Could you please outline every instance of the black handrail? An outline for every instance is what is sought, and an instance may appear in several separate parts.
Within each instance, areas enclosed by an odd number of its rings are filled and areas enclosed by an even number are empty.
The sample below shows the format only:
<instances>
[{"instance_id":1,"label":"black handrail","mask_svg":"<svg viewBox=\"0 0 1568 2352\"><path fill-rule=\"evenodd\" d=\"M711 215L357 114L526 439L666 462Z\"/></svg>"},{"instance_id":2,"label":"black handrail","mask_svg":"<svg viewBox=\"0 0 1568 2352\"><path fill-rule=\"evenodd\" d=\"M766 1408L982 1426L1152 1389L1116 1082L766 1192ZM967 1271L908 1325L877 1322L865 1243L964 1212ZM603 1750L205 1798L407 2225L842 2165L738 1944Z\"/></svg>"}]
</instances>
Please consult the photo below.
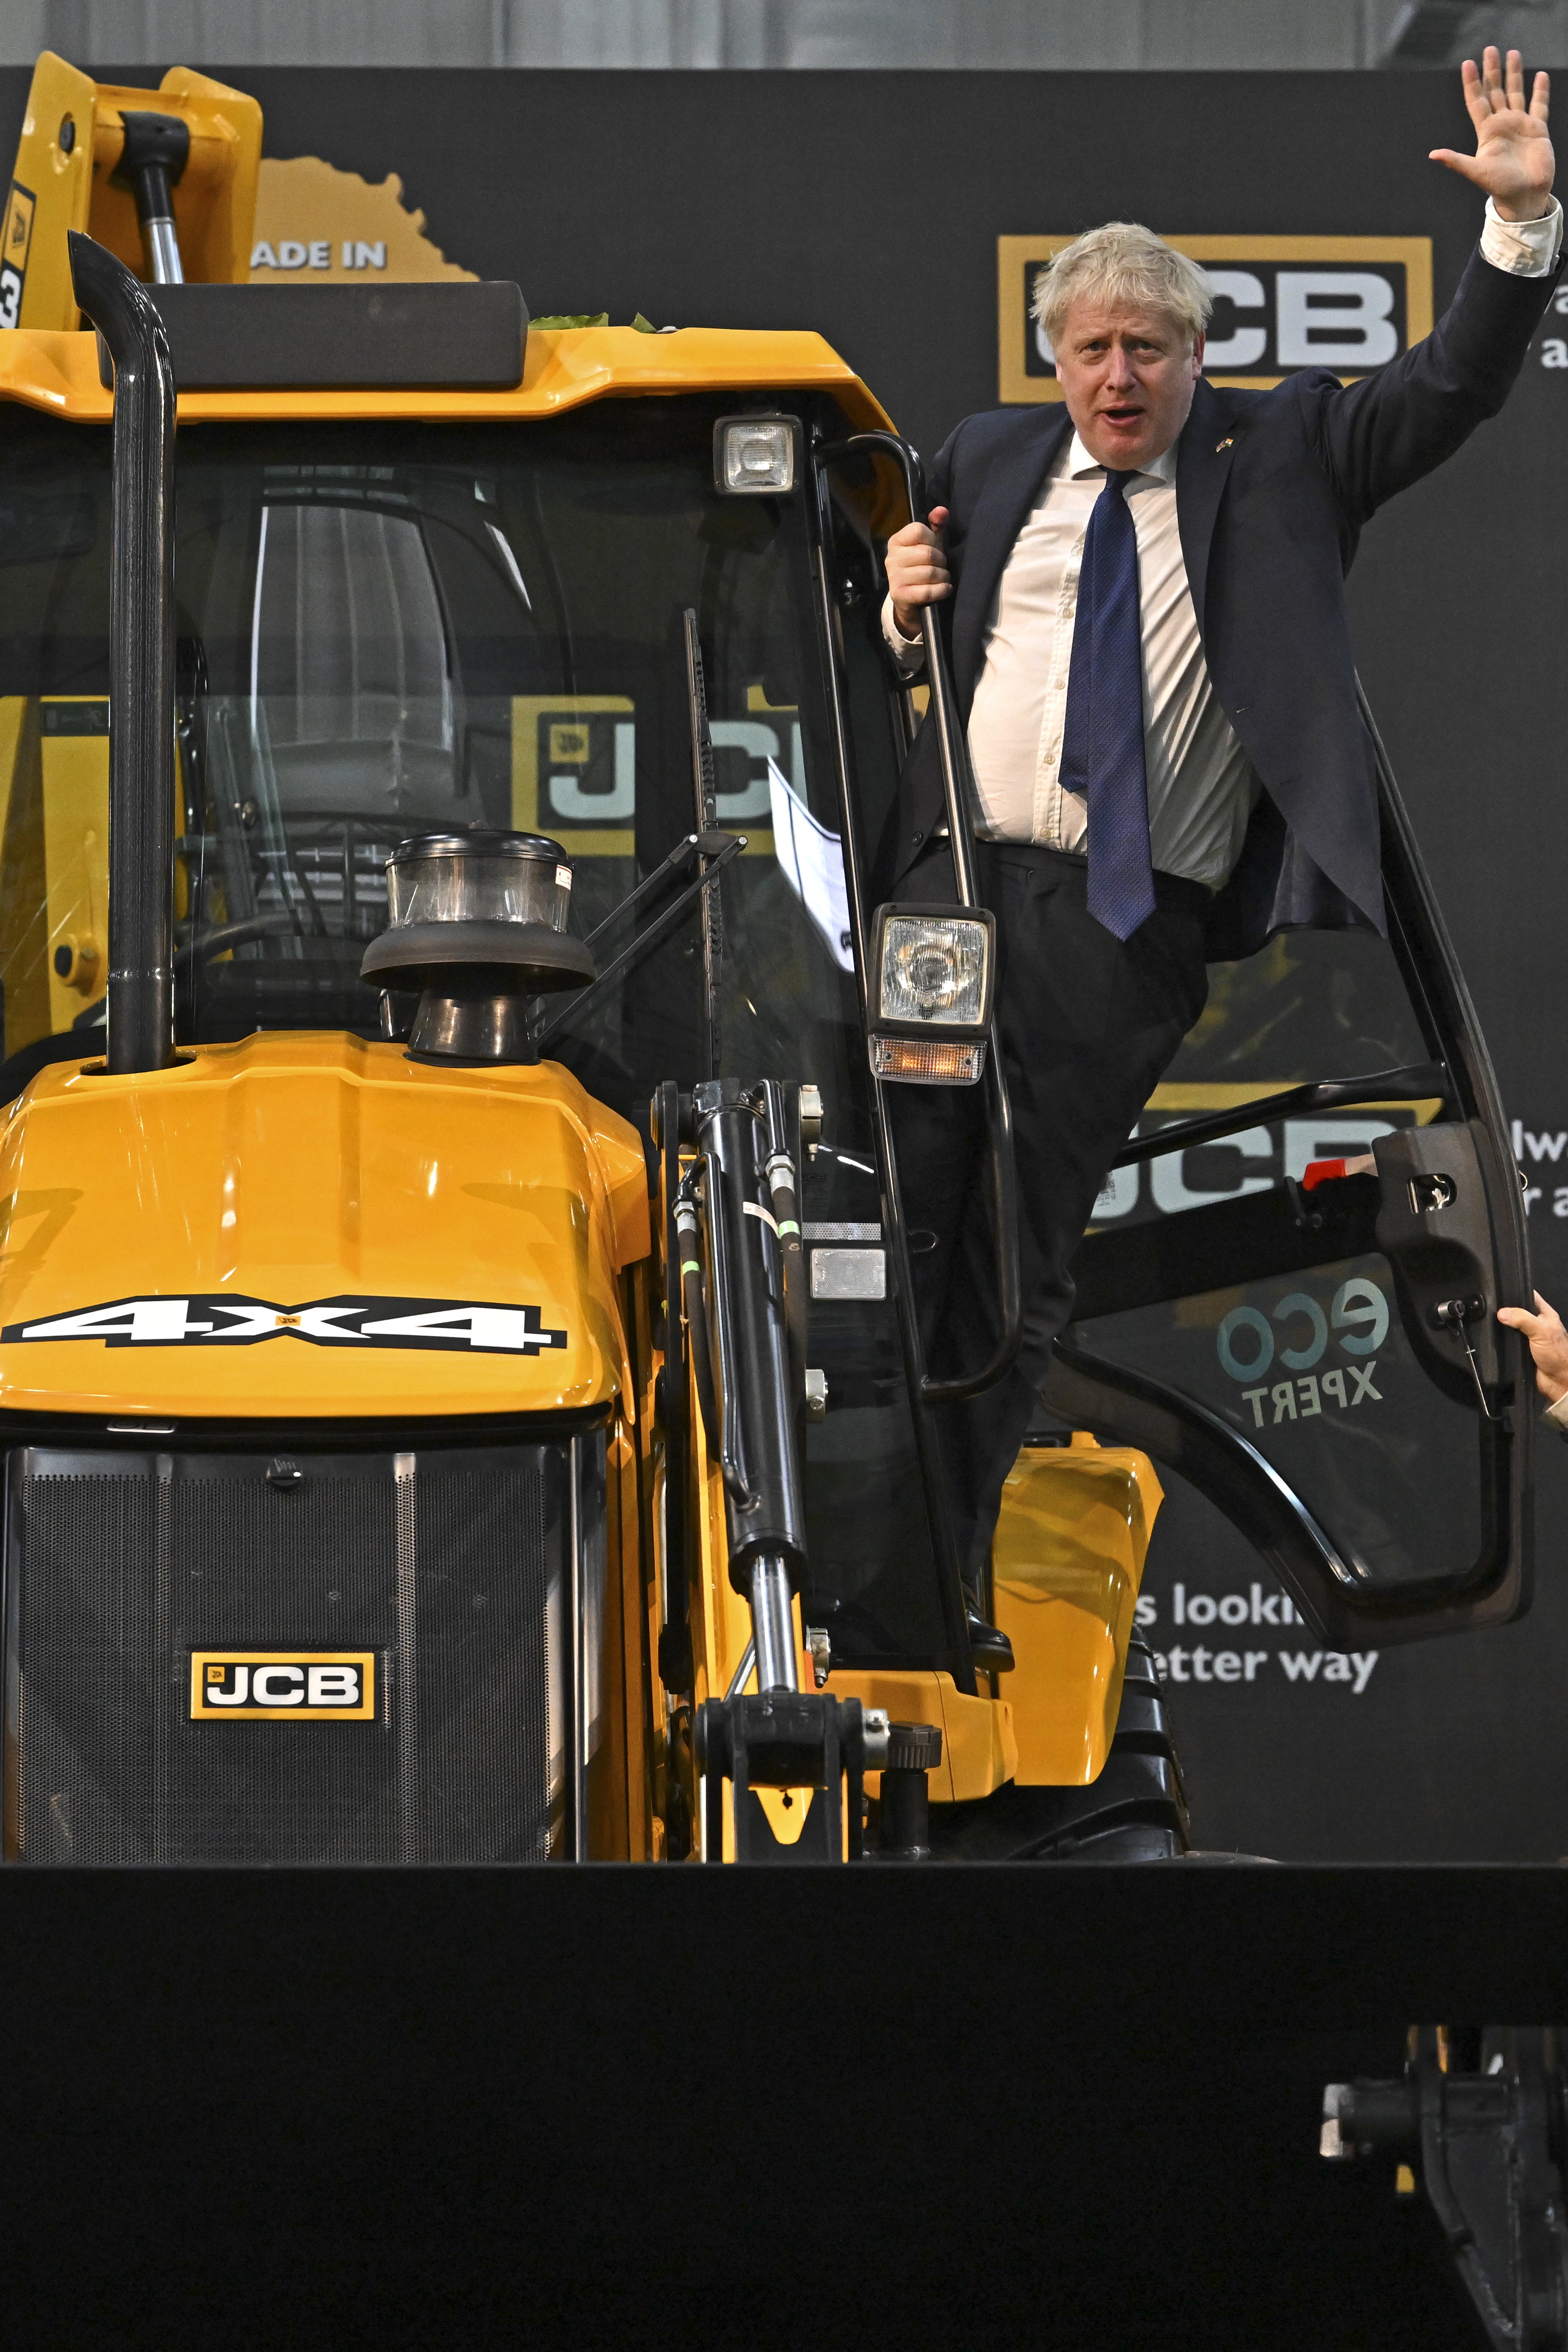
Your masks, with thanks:
<instances>
[{"instance_id":1,"label":"black handrail","mask_svg":"<svg viewBox=\"0 0 1568 2352\"><path fill-rule=\"evenodd\" d=\"M965 1599L953 1535L945 1472L925 1390L924 1361L915 1307L908 1240L885 1090L867 1054L867 1065L874 1146L886 1243L891 1261L896 1318L922 1494L936 1565L938 1592L955 1682L961 1691L973 1696L977 1687L968 1631ZM815 530L811 555L840 812L841 843L853 947L854 976L863 1036L869 1036L868 943L864 905L864 864L852 748L840 675L837 620L828 567L831 530L825 473L817 467L813 478L816 493Z\"/></svg>"},{"instance_id":2,"label":"black handrail","mask_svg":"<svg viewBox=\"0 0 1568 2352\"><path fill-rule=\"evenodd\" d=\"M107 1068L113 1075L166 1068L174 1060L173 863L175 812L174 533L176 393L164 330L146 289L101 244L73 230L68 236L75 299L102 336L114 363L110 603L110 891Z\"/></svg>"},{"instance_id":3,"label":"black handrail","mask_svg":"<svg viewBox=\"0 0 1568 2352\"><path fill-rule=\"evenodd\" d=\"M1113 1166L1129 1166L1195 1147L1300 1112L1323 1111L1379 1103L1446 1098L1450 1088L1447 1070L1437 1064L1426 1064L1403 1067L1353 1080L1310 1082L1221 1110L1178 1120L1131 1139L1118 1155Z\"/></svg>"},{"instance_id":4,"label":"black handrail","mask_svg":"<svg viewBox=\"0 0 1568 2352\"><path fill-rule=\"evenodd\" d=\"M983 1393L1001 1381L1016 1360L1024 1339L1016 1170L1010 1103L1000 1055L997 1024L994 1014L988 1030L985 1076L991 1193L995 1231L997 1290L1001 1337L991 1360L974 1372L936 1381L921 1367L920 1392L929 1403L957 1402ZM980 903L974 872L972 811L974 802L965 737L957 722L951 670L934 605L925 606L921 619L932 721L942 769L955 888L961 907L973 909ZM927 509L923 472L917 452L899 436L880 429L858 434L813 452L818 476L847 457L879 450L894 457L902 471L911 519ZM865 969L865 938L858 870L851 874L847 857L847 880L855 926L858 968ZM872 1025L872 978L868 970L860 995L868 1045ZM896 1181L889 1172L889 1192L902 1249L901 1207ZM886 1125L880 1080L873 1068L871 1079L879 1130ZM888 1136L889 1170L893 1166L890 1128ZM908 1279L907 1262L900 1269L900 1281Z\"/></svg>"}]
</instances>

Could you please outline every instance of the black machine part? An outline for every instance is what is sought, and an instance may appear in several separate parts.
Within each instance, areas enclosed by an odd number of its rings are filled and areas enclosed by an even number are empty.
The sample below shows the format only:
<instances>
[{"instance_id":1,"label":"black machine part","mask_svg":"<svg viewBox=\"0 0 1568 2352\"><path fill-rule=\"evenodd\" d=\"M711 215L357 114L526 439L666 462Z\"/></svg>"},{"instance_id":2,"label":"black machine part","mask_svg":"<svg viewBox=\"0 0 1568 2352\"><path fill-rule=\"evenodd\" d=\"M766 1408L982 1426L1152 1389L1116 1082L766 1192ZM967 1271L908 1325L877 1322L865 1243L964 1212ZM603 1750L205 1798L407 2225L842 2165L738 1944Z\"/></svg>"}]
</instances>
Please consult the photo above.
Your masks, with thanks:
<instances>
[{"instance_id":1,"label":"black machine part","mask_svg":"<svg viewBox=\"0 0 1568 2352\"><path fill-rule=\"evenodd\" d=\"M110 618L110 885L107 1067L112 1076L161 1069L174 1062L173 877L174 796L174 625L173 525L176 393L166 339L148 291L110 253L86 235L71 230L68 239L76 299L104 339L115 365Z\"/></svg>"},{"instance_id":2,"label":"black machine part","mask_svg":"<svg viewBox=\"0 0 1568 2352\"><path fill-rule=\"evenodd\" d=\"M149 289L167 332L179 382L190 390L379 389L510 390L523 376L529 320L521 289L510 281L257 287L174 281ZM106 384L111 381L100 350L100 373Z\"/></svg>"},{"instance_id":3,"label":"black machine part","mask_svg":"<svg viewBox=\"0 0 1568 2352\"><path fill-rule=\"evenodd\" d=\"M1431 1056L1429 1063L1290 1089L1237 1108L1165 1125L1125 1148L1121 1165L1216 1139L1239 1123L1364 1102L1442 1097L1443 1118L1374 1139L1375 1174L1350 1175L1308 1194L1298 1183L1132 1229L1090 1232L1074 1258L1075 1324L1378 1251L1391 1265L1402 1331L1426 1380L1475 1417L1480 1540L1466 1572L1384 1584L1333 1532L1334 1496L1297 1490L1247 1434L1200 1401L1142 1370L1092 1351L1079 1327L1059 1337L1042 1394L1053 1412L1141 1447L1194 1484L1261 1552L1319 1633L1342 1647L1373 1636L1383 1644L1428 1638L1522 1616L1531 1596L1531 1415L1527 1356L1495 1311L1532 1298L1522 1203L1494 1075L1390 768L1363 699L1362 707L1377 760L1391 942Z\"/></svg>"},{"instance_id":4,"label":"black machine part","mask_svg":"<svg viewBox=\"0 0 1568 2352\"><path fill-rule=\"evenodd\" d=\"M942 1762L942 1737L940 1727L924 1723L889 1722L887 1758L881 1776L878 1858L885 1860L925 1861L931 1858L929 1773Z\"/></svg>"},{"instance_id":5,"label":"black machine part","mask_svg":"<svg viewBox=\"0 0 1568 2352\"><path fill-rule=\"evenodd\" d=\"M181 118L146 111L130 111L122 116L124 136L121 157L111 176L112 184L129 189L133 196L150 278L157 285L181 285L184 278L174 215L172 191L182 176L190 157L190 128Z\"/></svg>"},{"instance_id":6,"label":"black machine part","mask_svg":"<svg viewBox=\"0 0 1568 2352\"><path fill-rule=\"evenodd\" d=\"M1373 1636L1385 1646L1511 1619L1521 1613L1521 1562L1505 1559L1500 1575L1491 1556L1495 1532L1489 1533L1476 1591L1435 1580L1379 1587L1255 1444L1201 1401L1143 1371L1095 1355L1068 1338L1058 1338L1040 1395L1049 1411L1070 1424L1114 1433L1116 1442L1137 1446L1208 1496L1274 1570L1319 1638L1345 1648Z\"/></svg>"},{"instance_id":7,"label":"black machine part","mask_svg":"<svg viewBox=\"0 0 1568 2352\"><path fill-rule=\"evenodd\" d=\"M725 1482L731 1580L738 1591L752 1594L759 1559L781 1564L792 1593L799 1585L806 1557L805 1518L799 1443L799 1400L792 1375L784 1258L766 1169L784 1118L780 1088L772 1082L750 1091L735 1079L700 1083L691 1097L694 1138L703 1163L703 1213L711 1304L711 1340L720 1444ZM759 1683L765 1691L765 1646L759 1632Z\"/></svg>"},{"instance_id":8,"label":"black machine part","mask_svg":"<svg viewBox=\"0 0 1568 2352\"><path fill-rule=\"evenodd\" d=\"M650 1125L660 1156L665 1258L666 1382L687 1351L710 1454L722 1475L731 1583L751 1601L752 1644L726 1696L706 1699L693 1716L693 1756L703 1784L704 1849L709 1861L724 1859L727 1780L733 1854L736 1861L836 1862L863 1855L864 1771L885 1766L889 1747L886 1713L799 1687L793 1606L807 1566L802 1452L805 1380L799 1325L798 1172L801 1146L800 1089L770 1080L753 1087L727 1077L703 1081L684 1099L668 1085L655 1096ZM667 1555L668 1481L690 1428L684 1381L679 1398L667 1388L660 1409L666 1434ZM668 1626L671 1656L689 1662L685 1611ZM758 1691L749 1696L740 1688L754 1659ZM757 1791L778 1790L772 1820ZM686 1559L668 1563L669 1580L688 1573ZM683 1142L694 1155L681 1171Z\"/></svg>"},{"instance_id":9,"label":"black machine part","mask_svg":"<svg viewBox=\"0 0 1568 2352\"><path fill-rule=\"evenodd\" d=\"M1405 1330L1414 1351L1435 1384L1463 1404L1476 1402L1489 1420L1500 1417L1494 1395L1503 1376L1496 1310L1500 1302L1493 1271L1497 1257L1480 1160L1490 1143L1480 1121L1410 1128L1375 1139L1373 1147L1381 1186L1381 1204L1376 1224L1376 1243L1393 1268Z\"/></svg>"},{"instance_id":10,"label":"black machine part","mask_svg":"<svg viewBox=\"0 0 1568 2352\"><path fill-rule=\"evenodd\" d=\"M386 869L395 918L364 951L361 978L390 992L419 992L420 1001L410 1029L409 1054L415 1059L465 1064L531 1062L537 1058L530 1000L543 992L581 988L595 979L594 957L563 929L573 870L561 845L542 836L475 828L469 834L414 836L395 849Z\"/></svg>"},{"instance_id":11,"label":"black machine part","mask_svg":"<svg viewBox=\"0 0 1568 2352\"><path fill-rule=\"evenodd\" d=\"M1321 2148L1325 2158L1342 2161L1384 2150L1408 2159L1444 2229L1455 2263L1492 2345L1500 2352L1568 2352L1568 2224L1563 2168L1568 2147L1568 2076L1562 2028L1464 2029L1412 2028L1405 2074L1400 2079L1330 2084L1325 2089Z\"/></svg>"},{"instance_id":12,"label":"black machine part","mask_svg":"<svg viewBox=\"0 0 1568 2352\"><path fill-rule=\"evenodd\" d=\"M870 1078L878 1162L911 1385L921 1405L952 1402L983 1393L1004 1379L1019 1353L1024 1334L1012 1114L988 989L984 1070L987 1108L988 1171L997 1304L997 1342L989 1362L939 1381L927 1370L910 1302L913 1297L895 1154L881 1080L873 1068ZM983 916L973 856L975 791L937 607L927 605L922 611L922 637L932 726L939 751L957 906L968 913ZM864 903L864 866L847 730L840 723L837 739L846 874L862 1024L868 1041L881 1024L871 997L875 970L872 924ZM910 518L924 517L929 505L921 464L912 446L892 433L874 430L813 450L823 538L826 540L826 485L831 469L847 458L891 457L902 475ZM830 660L830 687L837 696L841 689Z\"/></svg>"},{"instance_id":13,"label":"black machine part","mask_svg":"<svg viewBox=\"0 0 1568 2352\"><path fill-rule=\"evenodd\" d=\"M689 1389L685 1330L679 1297L685 1245L678 1220L678 1198L681 1189L679 1145L680 1113L679 1087L666 1080L649 1102L649 1131L658 1157L655 1207L657 1244L665 1265L665 1300L654 1334L655 1345L662 1341L663 1364L656 1383L654 1445L662 1452L661 1511L662 1592L658 1655L658 1676L669 1693L691 1696L694 1681L689 1597L686 1570L690 1447L688 1405Z\"/></svg>"},{"instance_id":14,"label":"black machine part","mask_svg":"<svg viewBox=\"0 0 1568 2352\"><path fill-rule=\"evenodd\" d=\"M746 837L721 831L689 835L605 919L583 944L592 955L613 929L660 895L696 860L700 870L588 984L565 1001L560 1011L538 1032L534 1042L540 1054L547 1053L557 1037L617 987L628 971L668 938L699 899L706 904L717 877L747 846Z\"/></svg>"},{"instance_id":15,"label":"black machine part","mask_svg":"<svg viewBox=\"0 0 1568 2352\"><path fill-rule=\"evenodd\" d=\"M700 839L707 839L717 827L716 774L703 661L696 610L688 607L682 616L695 820ZM703 1070L706 1078L718 1078L721 1060L720 1006L724 946L722 898L719 892L705 892L701 903L704 1028Z\"/></svg>"}]
</instances>

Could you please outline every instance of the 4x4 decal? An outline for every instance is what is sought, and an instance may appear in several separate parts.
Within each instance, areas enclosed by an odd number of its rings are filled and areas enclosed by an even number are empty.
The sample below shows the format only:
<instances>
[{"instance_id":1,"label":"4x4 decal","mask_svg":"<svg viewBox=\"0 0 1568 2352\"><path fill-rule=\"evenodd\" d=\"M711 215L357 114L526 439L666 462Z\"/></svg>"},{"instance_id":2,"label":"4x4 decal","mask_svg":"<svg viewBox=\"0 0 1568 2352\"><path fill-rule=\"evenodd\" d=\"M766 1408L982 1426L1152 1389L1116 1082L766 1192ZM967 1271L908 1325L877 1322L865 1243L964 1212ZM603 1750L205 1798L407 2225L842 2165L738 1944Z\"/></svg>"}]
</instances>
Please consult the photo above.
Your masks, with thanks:
<instances>
[{"instance_id":1,"label":"4x4 decal","mask_svg":"<svg viewBox=\"0 0 1568 2352\"><path fill-rule=\"evenodd\" d=\"M102 1340L110 1348L147 1345L235 1346L287 1337L320 1345L489 1352L531 1356L568 1345L566 1330L542 1328L537 1306L407 1297L342 1296L286 1307L231 1293L184 1296L130 1297L0 1329L0 1341Z\"/></svg>"}]
</instances>

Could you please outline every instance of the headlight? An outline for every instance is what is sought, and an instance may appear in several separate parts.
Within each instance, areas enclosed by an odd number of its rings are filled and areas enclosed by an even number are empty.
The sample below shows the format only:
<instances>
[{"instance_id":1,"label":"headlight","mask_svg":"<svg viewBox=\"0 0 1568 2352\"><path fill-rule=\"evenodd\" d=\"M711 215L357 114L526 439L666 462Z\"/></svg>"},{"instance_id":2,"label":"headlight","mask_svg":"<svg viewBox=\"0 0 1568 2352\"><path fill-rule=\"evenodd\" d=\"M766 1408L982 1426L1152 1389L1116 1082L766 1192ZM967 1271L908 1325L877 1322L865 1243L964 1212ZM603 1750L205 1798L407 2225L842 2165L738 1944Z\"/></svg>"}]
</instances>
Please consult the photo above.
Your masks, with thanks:
<instances>
[{"instance_id":1,"label":"headlight","mask_svg":"<svg viewBox=\"0 0 1568 2352\"><path fill-rule=\"evenodd\" d=\"M714 427L714 486L723 493L784 495L794 490L796 478L797 424L794 418L774 416L721 417Z\"/></svg>"},{"instance_id":2,"label":"headlight","mask_svg":"<svg viewBox=\"0 0 1568 2352\"><path fill-rule=\"evenodd\" d=\"M994 921L988 909L883 906L873 921L873 1066L882 1076L932 1083L973 1084L983 1074L993 994Z\"/></svg>"},{"instance_id":3,"label":"headlight","mask_svg":"<svg viewBox=\"0 0 1568 2352\"><path fill-rule=\"evenodd\" d=\"M989 936L981 922L964 918L939 921L925 916L890 914L882 931L879 1012L882 1021L935 1023L946 1027L974 1027L981 1023L987 992Z\"/></svg>"}]
</instances>

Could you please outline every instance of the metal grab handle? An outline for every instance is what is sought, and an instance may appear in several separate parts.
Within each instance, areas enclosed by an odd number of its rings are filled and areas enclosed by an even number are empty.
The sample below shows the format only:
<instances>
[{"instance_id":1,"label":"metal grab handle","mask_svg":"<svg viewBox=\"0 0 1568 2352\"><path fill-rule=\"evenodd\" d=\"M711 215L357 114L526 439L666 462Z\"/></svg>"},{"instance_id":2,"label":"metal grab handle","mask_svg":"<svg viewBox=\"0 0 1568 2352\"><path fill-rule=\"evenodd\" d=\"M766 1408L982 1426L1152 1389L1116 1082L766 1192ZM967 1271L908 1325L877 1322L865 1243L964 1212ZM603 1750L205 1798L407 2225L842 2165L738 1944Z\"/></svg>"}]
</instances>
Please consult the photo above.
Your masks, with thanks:
<instances>
[{"instance_id":1,"label":"metal grab handle","mask_svg":"<svg viewBox=\"0 0 1568 2352\"><path fill-rule=\"evenodd\" d=\"M173 875L175 800L174 535L176 394L163 326L145 287L102 245L74 229L68 239L75 299L105 340L115 366L111 490L113 516L110 593L110 891L107 1067L118 1076L165 1068L174 1062Z\"/></svg>"},{"instance_id":2,"label":"metal grab handle","mask_svg":"<svg viewBox=\"0 0 1568 2352\"><path fill-rule=\"evenodd\" d=\"M992 1359L974 1372L934 1380L920 1362L920 1391L924 1402L937 1403L966 1400L997 1385L1017 1359L1024 1336L1016 1165L1010 1103L1000 1053L994 1013L988 1030L985 1079L990 1190L996 1244L996 1286L1001 1337ZM973 853L973 788L966 743L957 722L954 692L947 654L933 604L922 608L922 640L942 779L955 888L961 907L972 909L980 904ZM926 484L918 453L898 435L874 429L829 445L813 453L819 474L848 457L879 450L895 458L903 476L911 520L927 509ZM882 1109L882 1082L872 1073L872 1087L886 1142L889 1193L900 1281L907 1288L910 1280L889 1121ZM847 860L847 876L854 903L858 951L864 957L865 928L857 861ZM873 976L865 972L862 999L869 1027Z\"/></svg>"},{"instance_id":3,"label":"metal grab handle","mask_svg":"<svg viewBox=\"0 0 1568 2352\"><path fill-rule=\"evenodd\" d=\"M972 841L973 797L966 741L956 725L952 680L934 604L921 610L921 635L930 690L931 712L935 724L958 900L964 908L979 905ZM891 432L871 429L816 451L815 463L823 470L847 457L879 449L894 457L903 474L911 521L927 511L927 495L922 465L913 447Z\"/></svg>"}]
</instances>

